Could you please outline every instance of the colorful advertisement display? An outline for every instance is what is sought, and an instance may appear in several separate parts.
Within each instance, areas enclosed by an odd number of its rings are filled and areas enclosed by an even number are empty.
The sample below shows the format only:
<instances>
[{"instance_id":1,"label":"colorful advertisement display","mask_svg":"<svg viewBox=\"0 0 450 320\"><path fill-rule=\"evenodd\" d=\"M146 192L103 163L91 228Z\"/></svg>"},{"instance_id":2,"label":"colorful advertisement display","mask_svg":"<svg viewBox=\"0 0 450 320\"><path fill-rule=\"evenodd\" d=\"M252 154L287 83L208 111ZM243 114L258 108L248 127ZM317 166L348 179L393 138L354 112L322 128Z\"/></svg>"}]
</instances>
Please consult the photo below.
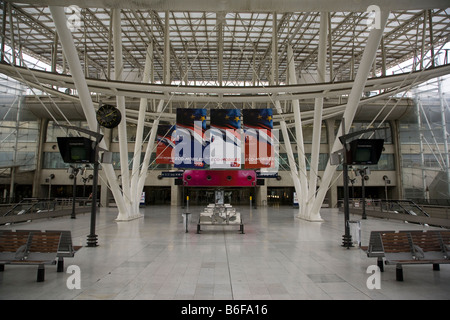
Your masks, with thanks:
<instances>
[{"instance_id":1,"label":"colorful advertisement display","mask_svg":"<svg viewBox=\"0 0 450 320\"><path fill-rule=\"evenodd\" d=\"M173 164L174 162L173 151L174 153L175 144L174 137L175 125L159 125L157 131L157 141L156 164Z\"/></svg>"},{"instance_id":2,"label":"colorful advertisement display","mask_svg":"<svg viewBox=\"0 0 450 320\"><path fill-rule=\"evenodd\" d=\"M174 168L204 169L209 159L205 159L204 154L208 143L205 139L207 109L195 109L187 108L185 109L177 109L176 124L174 162Z\"/></svg>"},{"instance_id":3,"label":"colorful advertisement display","mask_svg":"<svg viewBox=\"0 0 450 320\"><path fill-rule=\"evenodd\" d=\"M237 109L212 109L210 112L210 144L209 148L210 162L210 168L215 169L239 169L241 166L241 110Z\"/></svg>"},{"instance_id":4,"label":"colorful advertisement display","mask_svg":"<svg viewBox=\"0 0 450 320\"><path fill-rule=\"evenodd\" d=\"M275 166L274 147L273 148L274 142L272 133L273 125L273 114L272 109L244 109L243 112L244 132L245 142L245 169L266 168L272 168Z\"/></svg>"}]
</instances>

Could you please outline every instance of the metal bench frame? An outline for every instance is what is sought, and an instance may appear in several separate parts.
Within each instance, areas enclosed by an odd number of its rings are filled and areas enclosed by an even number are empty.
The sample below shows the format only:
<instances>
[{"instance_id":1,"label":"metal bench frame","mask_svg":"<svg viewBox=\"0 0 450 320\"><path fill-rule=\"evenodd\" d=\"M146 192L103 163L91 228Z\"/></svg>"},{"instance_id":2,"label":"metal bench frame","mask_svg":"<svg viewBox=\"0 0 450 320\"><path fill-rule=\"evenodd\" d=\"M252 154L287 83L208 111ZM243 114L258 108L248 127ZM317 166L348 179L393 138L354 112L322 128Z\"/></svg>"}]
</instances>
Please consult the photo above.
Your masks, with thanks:
<instances>
[{"instance_id":1,"label":"metal bench frame","mask_svg":"<svg viewBox=\"0 0 450 320\"><path fill-rule=\"evenodd\" d=\"M77 249L72 244L71 231L47 230L48 231L33 230L2 230L0 233L0 271L4 271L6 264L11 265L38 265L37 278L37 282L41 282L45 280L45 265L52 265L57 264L57 272L63 272L64 268L64 257L73 257Z\"/></svg>"},{"instance_id":2,"label":"metal bench frame","mask_svg":"<svg viewBox=\"0 0 450 320\"><path fill-rule=\"evenodd\" d=\"M367 257L377 257L377 264L383 272L384 271L383 262L383 257L385 265L396 265L396 281L403 281L403 265L429 264L433 264L433 270L440 270L439 264L450 264L450 231L431 230L425 231L416 230L412 231L401 231L397 232L391 231L372 231L367 252Z\"/></svg>"}]
</instances>

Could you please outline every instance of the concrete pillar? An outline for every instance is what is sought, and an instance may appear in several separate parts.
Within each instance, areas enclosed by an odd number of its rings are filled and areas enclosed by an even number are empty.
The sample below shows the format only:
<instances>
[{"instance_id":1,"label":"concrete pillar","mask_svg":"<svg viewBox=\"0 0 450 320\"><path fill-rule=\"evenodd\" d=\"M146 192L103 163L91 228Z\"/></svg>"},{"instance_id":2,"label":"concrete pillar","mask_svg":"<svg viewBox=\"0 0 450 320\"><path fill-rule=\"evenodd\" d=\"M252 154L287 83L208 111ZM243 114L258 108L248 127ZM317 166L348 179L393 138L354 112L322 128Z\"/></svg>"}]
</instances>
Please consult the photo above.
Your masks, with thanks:
<instances>
[{"instance_id":1,"label":"concrete pillar","mask_svg":"<svg viewBox=\"0 0 450 320\"><path fill-rule=\"evenodd\" d=\"M267 183L263 186L259 186L255 189L257 189L256 200L257 206L262 206L267 205L267 187L268 179L266 179L265 183Z\"/></svg>"}]
</instances>

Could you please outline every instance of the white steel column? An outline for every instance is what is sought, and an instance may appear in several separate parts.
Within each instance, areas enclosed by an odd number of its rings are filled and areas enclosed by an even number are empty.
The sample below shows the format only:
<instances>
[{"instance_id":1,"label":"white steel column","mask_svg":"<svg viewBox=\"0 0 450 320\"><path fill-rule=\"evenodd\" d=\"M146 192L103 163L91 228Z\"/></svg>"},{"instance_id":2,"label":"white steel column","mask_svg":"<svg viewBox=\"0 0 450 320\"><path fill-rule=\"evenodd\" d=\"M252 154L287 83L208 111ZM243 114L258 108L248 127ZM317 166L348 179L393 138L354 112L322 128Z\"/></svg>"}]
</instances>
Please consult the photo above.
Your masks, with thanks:
<instances>
[{"instance_id":1,"label":"white steel column","mask_svg":"<svg viewBox=\"0 0 450 320\"><path fill-rule=\"evenodd\" d=\"M67 21L63 7L55 6L50 6L49 8L57 31L60 39L63 51L68 63L70 71L72 75L87 122L91 131L97 131L98 125L96 121L96 116L94 107L89 90L87 86L73 38L67 26ZM112 192L119 210L119 215L128 215L127 209L118 185L112 164L102 164L102 169L108 180ZM103 139L100 143L100 148L107 149L106 143Z\"/></svg>"},{"instance_id":2,"label":"white steel column","mask_svg":"<svg viewBox=\"0 0 450 320\"><path fill-rule=\"evenodd\" d=\"M307 198L307 206L310 207L315 200L318 175L318 168L320 151L322 123L323 103L323 97L319 97L315 99L313 126L313 128L310 169L309 174L309 188ZM328 16L326 12L321 12L320 15L319 43L317 69L317 83L325 83L326 61L327 42L328 20ZM309 212L305 218L308 220L321 220L320 213L312 217Z\"/></svg>"},{"instance_id":3,"label":"white steel column","mask_svg":"<svg viewBox=\"0 0 450 320\"><path fill-rule=\"evenodd\" d=\"M164 54L163 69L163 73L164 73L163 77L164 84L169 84L171 83L170 76L170 40L169 35L170 37L169 20L169 13L167 10L165 13L165 18L164 39Z\"/></svg>"},{"instance_id":4,"label":"white steel column","mask_svg":"<svg viewBox=\"0 0 450 320\"><path fill-rule=\"evenodd\" d=\"M302 190L299 178L297 167L293 153L292 147L290 141L285 120L282 117L280 120L280 125L282 132L284 141L284 145L287 153L288 159L289 164L291 172L291 176L294 184L296 195L300 198L302 194ZM277 99L274 104L279 115L282 115L283 112L279 101ZM299 215L301 209L299 207Z\"/></svg>"},{"instance_id":5,"label":"white steel column","mask_svg":"<svg viewBox=\"0 0 450 320\"><path fill-rule=\"evenodd\" d=\"M373 28L370 32L357 73L352 89L349 96L343 117L345 120L347 134L352 123L370 71L378 49L389 14L389 11L380 11L380 29ZM314 202L310 211L310 216L320 216L319 212L327 191L337 167L336 165L331 165L329 160L327 166ZM332 152L333 153L343 148L337 136L334 142ZM342 132L341 126L337 132Z\"/></svg>"},{"instance_id":6,"label":"white steel column","mask_svg":"<svg viewBox=\"0 0 450 320\"><path fill-rule=\"evenodd\" d=\"M146 178L148 173L148 167L152 152L157 131L159 124L159 119L161 114L164 109L164 100L160 100L157 109L158 116L153 122L152 127L150 132L150 136L148 140L144 158L143 161L139 176L138 185L137 189L139 194L141 194L144 187Z\"/></svg>"},{"instance_id":7,"label":"white steel column","mask_svg":"<svg viewBox=\"0 0 450 320\"><path fill-rule=\"evenodd\" d=\"M425 168L424 151L423 141L422 118L421 120L420 95L417 100L415 102L416 106L417 118L419 134L419 144L421 160L421 166L422 182L423 196L425 200L426 198L427 180Z\"/></svg>"},{"instance_id":8,"label":"white steel column","mask_svg":"<svg viewBox=\"0 0 450 320\"><path fill-rule=\"evenodd\" d=\"M217 37L218 59L218 84L219 86L223 86L223 46L224 48L223 38L224 28L223 28L225 17L225 12L220 12L216 14L217 26Z\"/></svg>"},{"instance_id":9,"label":"white steel column","mask_svg":"<svg viewBox=\"0 0 450 320\"><path fill-rule=\"evenodd\" d=\"M301 116L299 100L295 98L292 102L292 106L294 115L295 123L296 138L298 158L298 163L299 167L298 178L300 182L300 190L298 191L296 190L299 203L299 218L306 217L306 197L300 196L308 189L307 178L306 161L305 156L303 135L301 123ZM297 84L297 76L295 70L295 65L292 46L288 43L287 51L288 67L289 81L289 85L293 85ZM297 193L300 191L301 193Z\"/></svg>"},{"instance_id":10,"label":"white steel column","mask_svg":"<svg viewBox=\"0 0 450 320\"><path fill-rule=\"evenodd\" d=\"M120 154L122 188L123 196L127 209L128 216L121 215L117 217L117 220L128 220L133 218L138 213L134 213L132 204L133 200L130 191L130 185L128 161L128 151L127 132L126 123L125 96L116 96L116 104L121 113L123 118L118 127L119 148ZM114 63L114 76L116 81L122 81L123 75L122 49L121 28L121 9L115 9L112 11L113 17L113 22L112 26L113 30L113 41Z\"/></svg>"},{"instance_id":11,"label":"white steel column","mask_svg":"<svg viewBox=\"0 0 450 320\"><path fill-rule=\"evenodd\" d=\"M141 98L140 102L136 135L133 162L131 184L131 195L133 199L134 212L139 213L139 208L140 198L142 191L138 190L139 170L141 162L141 151L143 140L144 125L145 121L145 116L147 109L148 103L147 98ZM150 78L150 74L152 67L152 60L153 44L151 41L147 48L146 58L145 63L142 81L144 83L149 83Z\"/></svg>"},{"instance_id":12,"label":"white steel column","mask_svg":"<svg viewBox=\"0 0 450 320\"><path fill-rule=\"evenodd\" d=\"M273 22L272 29L272 63L271 61L272 69L272 85L277 85L279 84L278 73L278 37L277 33L278 29L277 24L277 16L276 12L274 12L272 22Z\"/></svg>"},{"instance_id":13,"label":"white steel column","mask_svg":"<svg viewBox=\"0 0 450 320\"><path fill-rule=\"evenodd\" d=\"M284 143L288 158L292 178L297 196L300 197L302 191L297 168L287 128L286 122L282 116L283 112L279 99L274 102L278 114L281 116L280 125L283 137ZM277 63L278 59L278 46L277 27L277 17L275 12L273 15L272 46L272 56L271 81L272 85L277 84L278 82L278 67Z\"/></svg>"}]
</instances>

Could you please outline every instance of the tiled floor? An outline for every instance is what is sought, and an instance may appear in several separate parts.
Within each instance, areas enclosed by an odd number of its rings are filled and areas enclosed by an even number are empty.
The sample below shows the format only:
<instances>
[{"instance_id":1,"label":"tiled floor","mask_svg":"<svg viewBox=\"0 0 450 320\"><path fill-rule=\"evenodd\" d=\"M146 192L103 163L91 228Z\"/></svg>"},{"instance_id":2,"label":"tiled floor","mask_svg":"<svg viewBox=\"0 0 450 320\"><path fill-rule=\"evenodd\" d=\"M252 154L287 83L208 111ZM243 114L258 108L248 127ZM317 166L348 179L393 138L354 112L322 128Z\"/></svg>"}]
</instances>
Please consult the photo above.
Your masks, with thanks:
<instances>
[{"instance_id":1,"label":"tiled floor","mask_svg":"<svg viewBox=\"0 0 450 320\"><path fill-rule=\"evenodd\" d=\"M81 272L81 289L68 289L67 282L73 274L56 272L56 266L46 266L46 282L36 283L36 266L6 266L5 271L0 274L0 299L200 299L204 300L215 299L275 299L279 300L304 299L450 299L450 265L441 265L441 271L433 271L431 265L404 266L404 282L395 281L395 266L387 266L381 276L381 289L368 290L366 282L371 274L366 273L367 267L376 263L376 258L369 259L363 251L357 248L346 249L341 247L344 221L343 215L333 210L323 209L322 216L325 221L321 223L303 221L294 217L295 210L290 207L273 207L253 209L246 207L237 209L243 214L245 225L245 234L240 234L237 227L206 229L200 234L196 234L196 221L191 221L186 234L182 215L183 209L164 206L152 206L141 209L144 217L128 222L115 222L117 208L102 208L97 219L98 248L84 247L89 232L90 214L80 215L75 220L68 217L40 220L8 226L0 226L0 229L62 229L71 230L75 245L84 245L73 258L65 260L65 267L76 264ZM362 221L362 244L367 246L370 230L423 229L419 225L370 218ZM198 218L201 207L195 207L190 210L194 219Z\"/></svg>"}]
</instances>

